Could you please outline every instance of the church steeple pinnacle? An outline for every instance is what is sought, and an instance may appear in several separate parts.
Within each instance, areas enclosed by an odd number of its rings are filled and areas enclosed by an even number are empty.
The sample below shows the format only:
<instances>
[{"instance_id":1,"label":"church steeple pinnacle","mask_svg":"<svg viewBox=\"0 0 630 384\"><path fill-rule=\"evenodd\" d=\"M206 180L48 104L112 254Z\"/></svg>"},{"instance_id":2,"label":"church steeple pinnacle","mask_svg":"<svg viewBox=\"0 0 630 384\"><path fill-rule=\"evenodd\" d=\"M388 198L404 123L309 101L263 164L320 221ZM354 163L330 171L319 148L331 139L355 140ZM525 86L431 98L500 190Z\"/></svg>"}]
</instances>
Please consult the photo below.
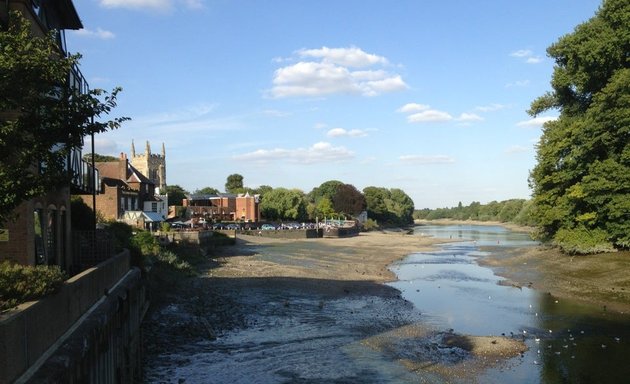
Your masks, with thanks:
<instances>
[{"instance_id":1,"label":"church steeple pinnacle","mask_svg":"<svg viewBox=\"0 0 630 384\"><path fill-rule=\"evenodd\" d=\"M151 154L150 144L148 140L146 142L146 155L148 156L152 155Z\"/></svg>"},{"instance_id":2,"label":"church steeple pinnacle","mask_svg":"<svg viewBox=\"0 0 630 384\"><path fill-rule=\"evenodd\" d=\"M133 159L136 155L135 154L135 147L134 142L132 139L131 148L131 156Z\"/></svg>"}]
</instances>

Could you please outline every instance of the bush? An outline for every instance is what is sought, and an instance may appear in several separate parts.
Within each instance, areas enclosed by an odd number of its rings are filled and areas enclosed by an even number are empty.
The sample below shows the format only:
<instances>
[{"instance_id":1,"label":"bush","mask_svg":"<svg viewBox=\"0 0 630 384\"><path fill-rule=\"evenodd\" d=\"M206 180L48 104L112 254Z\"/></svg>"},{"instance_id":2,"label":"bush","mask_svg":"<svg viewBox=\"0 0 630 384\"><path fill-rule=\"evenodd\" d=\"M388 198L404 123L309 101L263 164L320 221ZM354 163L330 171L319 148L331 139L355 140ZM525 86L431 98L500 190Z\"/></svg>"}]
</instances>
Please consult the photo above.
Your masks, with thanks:
<instances>
[{"instance_id":1,"label":"bush","mask_svg":"<svg viewBox=\"0 0 630 384\"><path fill-rule=\"evenodd\" d=\"M158 239L154 235L149 232L145 231L138 231L131 239L131 246L139 251L142 255L147 256L151 256L158 255L160 251L160 247Z\"/></svg>"},{"instance_id":2,"label":"bush","mask_svg":"<svg viewBox=\"0 0 630 384\"><path fill-rule=\"evenodd\" d=\"M572 229L560 229L554 237L553 241L554 245L558 246L565 253L573 255L578 254L592 254L610 252L615 252L616 250L613 245L608 239L608 235L603 229L589 229L582 226Z\"/></svg>"},{"instance_id":3,"label":"bush","mask_svg":"<svg viewBox=\"0 0 630 384\"><path fill-rule=\"evenodd\" d=\"M125 223L115 221L107 223L106 227L109 232L112 236L114 241L116 253L122 251L122 249L127 248L127 249L131 248L131 239L133 236L134 229L129 225Z\"/></svg>"},{"instance_id":4,"label":"bush","mask_svg":"<svg viewBox=\"0 0 630 384\"><path fill-rule=\"evenodd\" d=\"M161 250L155 257L157 262L167 266L172 269L190 274L193 274L194 271L192 265L178 255L174 252L170 250Z\"/></svg>"},{"instance_id":5,"label":"bush","mask_svg":"<svg viewBox=\"0 0 630 384\"><path fill-rule=\"evenodd\" d=\"M376 220L370 219L368 218L363 225L363 227L365 231L378 230L379 228L379 226Z\"/></svg>"},{"instance_id":6,"label":"bush","mask_svg":"<svg viewBox=\"0 0 630 384\"><path fill-rule=\"evenodd\" d=\"M0 262L0 310L4 310L12 308L24 302L39 299L47 295L57 292L67 278L67 275L61 270L59 266L26 266L7 261Z\"/></svg>"}]
</instances>

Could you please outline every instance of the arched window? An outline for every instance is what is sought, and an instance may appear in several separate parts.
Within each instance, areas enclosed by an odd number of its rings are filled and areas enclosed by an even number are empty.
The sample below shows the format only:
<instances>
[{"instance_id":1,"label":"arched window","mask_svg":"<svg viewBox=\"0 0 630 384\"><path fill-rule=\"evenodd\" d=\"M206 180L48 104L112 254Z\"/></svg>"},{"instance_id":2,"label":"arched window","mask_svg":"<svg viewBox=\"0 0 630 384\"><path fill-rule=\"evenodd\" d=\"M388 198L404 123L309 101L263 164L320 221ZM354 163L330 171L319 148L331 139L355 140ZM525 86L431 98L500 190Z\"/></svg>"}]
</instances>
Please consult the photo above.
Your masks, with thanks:
<instances>
[{"instance_id":1,"label":"arched window","mask_svg":"<svg viewBox=\"0 0 630 384\"><path fill-rule=\"evenodd\" d=\"M36 207L33 214L34 236L35 260L35 264L45 264L47 260L46 255L46 250L44 244L44 233L45 231L43 213L43 209Z\"/></svg>"},{"instance_id":2,"label":"arched window","mask_svg":"<svg viewBox=\"0 0 630 384\"><path fill-rule=\"evenodd\" d=\"M47 264L52 265L58 263L57 256L58 223L57 210L54 206L50 206L47 213L46 232L46 242Z\"/></svg>"}]
</instances>

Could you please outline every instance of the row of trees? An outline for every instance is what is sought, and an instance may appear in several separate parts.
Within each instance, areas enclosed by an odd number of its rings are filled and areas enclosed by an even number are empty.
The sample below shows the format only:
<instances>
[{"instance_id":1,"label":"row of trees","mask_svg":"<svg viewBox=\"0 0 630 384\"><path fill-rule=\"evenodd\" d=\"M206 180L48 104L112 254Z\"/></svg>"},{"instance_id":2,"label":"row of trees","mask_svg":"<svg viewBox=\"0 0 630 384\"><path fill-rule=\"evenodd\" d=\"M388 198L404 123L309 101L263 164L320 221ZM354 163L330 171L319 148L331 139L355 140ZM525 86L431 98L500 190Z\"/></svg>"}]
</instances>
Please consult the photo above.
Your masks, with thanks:
<instances>
[{"instance_id":1,"label":"row of trees","mask_svg":"<svg viewBox=\"0 0 630 384\"><path fill-rule=\"evenodd\" d=\"M461 202L455 207L450 208L426 209L418 210L414 212L414 219L420 219L433 220L442 219L465 220L488 221L496 221L506 223L513 223L526 226L537 226L536 220L532 213L533 204L532 200L518 199L511 199L499 202L493 201L487 204L482 204L479 202L473 202L467 206L463 206Z\"/></svg>"},{"instance_id":2,"label":"row of trees","mask_svg":"<svg viewBox=\"0 0 630 384\"><path fill-rule=\"evenodd\" d=\"M308 193L298 189L276 188L264 185L257 188L244 187L242 175L232 174L227 177L225 189L229 193L246 193L260 195L261 202L260 206L261 214L265 219L275 221L312 221L325 218L337 217L356 218L362 211L367 211L368 217L379 225L395 225L399 226L411 224L413 220L414 204L411 198L401 189L390 189L372 186L366 188L360 191L352 185L336 180L326 181ZM178 185L166 186L170 205L181 205L181 202L189 193ZM195 190L192 194L215 194L220 193L217 189L210 187Z\"/></svg>"}]
</instances>

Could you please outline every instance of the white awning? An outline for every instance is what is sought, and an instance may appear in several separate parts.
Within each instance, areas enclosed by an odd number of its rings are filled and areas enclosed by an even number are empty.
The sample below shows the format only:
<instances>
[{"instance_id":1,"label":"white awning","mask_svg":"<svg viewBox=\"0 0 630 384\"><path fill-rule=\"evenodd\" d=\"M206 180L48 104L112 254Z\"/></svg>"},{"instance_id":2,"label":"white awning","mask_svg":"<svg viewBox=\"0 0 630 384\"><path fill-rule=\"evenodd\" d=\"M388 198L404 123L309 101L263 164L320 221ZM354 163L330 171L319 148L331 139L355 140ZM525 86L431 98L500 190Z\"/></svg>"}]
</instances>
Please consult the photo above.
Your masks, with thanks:
<instances>
[{"instance_id":1,"label":"white awning","mask_svg":"<svg viewBox=\"0 0 630 384\"><path fill-rule=\"evenodd\" d=\"M160 222L164 221L164 218L159 214L155 212L143 212L143 216L145 217L145 222Z\"/></svg>"}]
</instances>

